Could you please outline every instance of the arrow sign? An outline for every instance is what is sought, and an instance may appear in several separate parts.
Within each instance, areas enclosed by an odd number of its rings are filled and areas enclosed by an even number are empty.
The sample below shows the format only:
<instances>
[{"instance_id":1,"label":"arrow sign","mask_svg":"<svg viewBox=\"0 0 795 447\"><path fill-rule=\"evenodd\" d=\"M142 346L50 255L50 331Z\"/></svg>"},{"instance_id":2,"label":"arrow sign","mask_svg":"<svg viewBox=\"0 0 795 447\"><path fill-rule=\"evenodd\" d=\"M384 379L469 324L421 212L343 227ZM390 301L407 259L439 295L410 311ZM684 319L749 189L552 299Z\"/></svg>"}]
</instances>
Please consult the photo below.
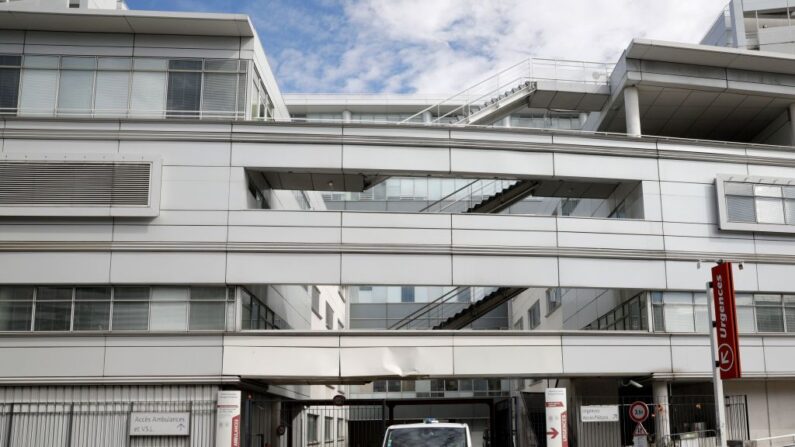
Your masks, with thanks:
<instances>
[{"instance_id":1,"label":"arrow sign","mask_svg":"<svg viewBox=\"0 0 795 447\"><path fill-rule=\"evenodd\" d=\"M548 435L551 439L555 439L558 435L559 433L553 426L550 431L547 432L547 437Z\"/></svg>"},{"instance_id":2,"label":"arrow sign","mask_svg":"<svg viewBox=\"0 0 795 447\"><path fill-rule=\"evenodd\" d=\"M720 376L722 380L741 378L741 368L739 354L739 342L737 326L735 295L733 281L732 263L725 262L712 268L712 285L715 314L715 329L718 349L717 356L717 365L720 370Z\"/></svg>"}]
</instances>

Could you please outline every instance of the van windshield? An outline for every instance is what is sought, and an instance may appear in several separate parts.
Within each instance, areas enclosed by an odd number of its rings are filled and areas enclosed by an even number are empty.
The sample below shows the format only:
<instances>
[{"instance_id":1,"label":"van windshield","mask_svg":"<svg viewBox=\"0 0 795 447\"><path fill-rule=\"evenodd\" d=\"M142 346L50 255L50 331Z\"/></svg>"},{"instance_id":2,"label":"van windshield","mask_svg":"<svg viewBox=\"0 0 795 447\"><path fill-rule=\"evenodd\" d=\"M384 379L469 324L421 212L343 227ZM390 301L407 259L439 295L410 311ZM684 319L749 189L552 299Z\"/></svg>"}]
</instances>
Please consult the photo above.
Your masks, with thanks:
<instances>
[{"instance_id":1,"label":"van windshield","mask_svg":"<svg viewBox=\"0 0 795 447\"><path fill-rule=\"evenodd\" d=\"M467 447L466 442L466 434L464 428L443 427L431 427L421 427L390 430L387 438L386 447Z\"/></svg>"}]
</instances>

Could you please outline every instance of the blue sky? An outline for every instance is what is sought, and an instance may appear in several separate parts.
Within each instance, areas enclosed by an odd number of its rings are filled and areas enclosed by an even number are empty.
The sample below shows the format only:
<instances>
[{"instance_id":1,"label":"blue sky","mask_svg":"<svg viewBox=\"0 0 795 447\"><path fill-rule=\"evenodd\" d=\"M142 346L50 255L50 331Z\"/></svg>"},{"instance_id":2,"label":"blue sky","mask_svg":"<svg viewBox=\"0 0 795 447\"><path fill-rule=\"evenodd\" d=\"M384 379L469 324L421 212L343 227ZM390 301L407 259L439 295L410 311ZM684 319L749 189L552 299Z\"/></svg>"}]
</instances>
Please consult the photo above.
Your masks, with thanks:
<instances>
[{"instance_id":1,"label":"blue sky","mask_svg":"<svg viewBox=\"0 0 795 447\"><path fill-rule=\"evenodd\" d=\"M437 94L458 91L498 70L528 57L614 62L633 37L697 43L721 11L727 0L344 0L127 0L130 9L246 13L252 18L283 92L388 92Z\"/></svg>"}]
</instances>

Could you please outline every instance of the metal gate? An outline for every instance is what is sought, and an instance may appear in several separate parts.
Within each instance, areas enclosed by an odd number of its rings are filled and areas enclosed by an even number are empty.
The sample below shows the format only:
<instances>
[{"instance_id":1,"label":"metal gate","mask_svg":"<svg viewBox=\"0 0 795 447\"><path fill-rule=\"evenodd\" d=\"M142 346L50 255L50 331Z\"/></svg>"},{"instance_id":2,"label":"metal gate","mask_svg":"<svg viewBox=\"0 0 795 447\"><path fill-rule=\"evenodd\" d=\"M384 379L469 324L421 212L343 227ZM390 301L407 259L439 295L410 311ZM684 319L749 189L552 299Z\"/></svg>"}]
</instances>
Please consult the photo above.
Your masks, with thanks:
<instances>
[{"instance_id":1,"label":"metal gate","mask_svg":"<svg viewBox=\"0 0 795 447\"><path fill-rule=\"evenodd\" d=\"M363 399L337 400L286 400L278 401L278 424L274 429L275 437L254 428L260 423L248 420L244 425L244 447L304 447L316 445L327 447L380 447L387 427L396 423L415 423L424 421L422 417L407 417L404 411L402 416L396 418L396 407L455 405L483 405L487 407L487 439L478 438L472 440L476 445L511 446L511 420L510 405L501 405L502 413L497 410L497 402L491 398L442 398L438 399L399 399L379 400ZM275 402L250 401L249 408L260 406L267 407ZM497 437L508 440L508 444L494 442ZM444 418L450 422L467 422L459 419ZM250 414L256 417L256 412L251 410ZM496 425L497 418L501 423Z\"/></svg>"}]
</instances>

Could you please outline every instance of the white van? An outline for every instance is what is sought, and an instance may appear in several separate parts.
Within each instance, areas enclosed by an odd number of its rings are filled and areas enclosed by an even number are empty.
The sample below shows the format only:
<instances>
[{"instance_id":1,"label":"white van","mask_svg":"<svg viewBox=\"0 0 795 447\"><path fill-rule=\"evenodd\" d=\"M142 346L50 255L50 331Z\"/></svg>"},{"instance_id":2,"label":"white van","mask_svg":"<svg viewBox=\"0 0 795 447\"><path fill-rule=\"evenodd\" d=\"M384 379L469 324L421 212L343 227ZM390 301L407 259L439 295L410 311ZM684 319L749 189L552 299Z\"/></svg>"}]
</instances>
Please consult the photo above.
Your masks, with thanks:
<instances>
[{"instance_id":1,"label":"white van","mask_svg":"<svg viewBox=\"0 0 795 447\"><path fill-rule=\"evenodd\" d=\"M429 422L428 423L395 425L391 426L387 429L382 446L385 447L472 447L468 424Z\"/></svg>"}]
</instances>

